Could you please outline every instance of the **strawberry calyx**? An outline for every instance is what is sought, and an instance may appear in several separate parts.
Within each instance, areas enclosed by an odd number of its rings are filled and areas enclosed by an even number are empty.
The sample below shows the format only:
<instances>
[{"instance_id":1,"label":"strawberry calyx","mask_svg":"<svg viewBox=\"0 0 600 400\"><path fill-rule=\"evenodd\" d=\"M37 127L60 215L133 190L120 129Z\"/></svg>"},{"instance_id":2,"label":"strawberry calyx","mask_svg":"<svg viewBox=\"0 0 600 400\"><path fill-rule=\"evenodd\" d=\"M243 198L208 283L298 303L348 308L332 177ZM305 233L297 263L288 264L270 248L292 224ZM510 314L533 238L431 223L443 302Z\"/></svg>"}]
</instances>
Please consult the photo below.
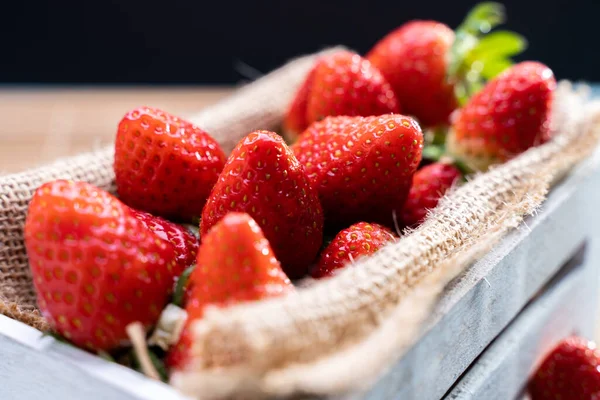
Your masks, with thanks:
<instances>
[{"instance_id":1,"label":"strawberry calyx","mask_svg":"<svg viewBox=\"0 0 600 400\"><path fill-rule=\"evenodd\" d=\"M172 299L172 303L177 306L183 307L189 279L197 264L193 264L186 268L181 275L177 278L173 295Z\"/></svg>"},{"instance_id":2,"label":"strawberry calyx","mask_svg":"<svg viewBox=\"0 0 600 400\"><path fill-rule=\"evenodd\" d=\"M514 32L503 30L489 32L499 25L504 23L506 19L505 9L502 4L494 2L483 2L474 7L455 31L455 39L449 51L449 61L447 73L447 79L449 83L453 84L456 97L461 106L465 104L472 95L478 91L486 81L496 76L513 64L511 58L523 52L527 47L527 42L524 37Z\"/></svg>"},{"instance_id":3,"label":"strawberry calyx","mask_svg":"<svg viewBox=\"0 0 600 400\"><path fill-rule=\"evenodd\" d=\"M461 173L463 179L474 172L474 169L469 167L464 161L447 153L444 143L432 143L424 146L422 154L423 166L429 164L437 162L441 162L454 165Z\"/></svg>"}]
</instances>

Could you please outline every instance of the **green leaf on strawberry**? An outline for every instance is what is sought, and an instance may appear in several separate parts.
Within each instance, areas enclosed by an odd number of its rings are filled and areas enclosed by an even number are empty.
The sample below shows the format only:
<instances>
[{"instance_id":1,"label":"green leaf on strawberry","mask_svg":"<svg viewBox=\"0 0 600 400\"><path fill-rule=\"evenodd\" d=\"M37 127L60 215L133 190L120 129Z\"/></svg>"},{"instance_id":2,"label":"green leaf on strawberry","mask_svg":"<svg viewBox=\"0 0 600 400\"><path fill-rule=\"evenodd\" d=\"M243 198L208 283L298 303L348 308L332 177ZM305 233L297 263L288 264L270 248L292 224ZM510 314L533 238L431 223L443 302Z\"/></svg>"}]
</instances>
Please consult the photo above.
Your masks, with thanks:
<instances>
[{"instance_id":1,"label":"green leaf on strawberry","mask_svg":"<svg viewBox=\"0 0 600 400\"><path fill-rule=\"evenodd\" d=\"M511 58L523 52L527 47L527 41L521 35L508 31L489 32L496 27L505 22L505 11L503 5L493 2L485 2L478 5L471 10L461 25L455 31L455 39L450 50L450 60L447 72L447 81L454 83L455 95L460 105L464 105L472 95L478 92L482 87L484 82L495 77L513 64Z\"/></svg>"},{"instance_id":2,"label":"green leaf on strawberry","mask_svg":"<svg viewBox=\"0 0 600 400\"><path fill-rule=\"evenodd\" d=\"M459 27L456 33L463 32L472 35L476 35L480 33L487 33L496 26L505 22L505 11L504 7L501 3L493 2L482 2L474 7L467 15L465 19Z\"/></svg>"},{"instance_id":3,"label":"green leaf on strawberry","mask_svg":"<svg viewBox=\"0 0 600 400\"><path fill-rule=\"evenodd\" d=\"M427 160L430 161L438 161L445 153L445 147L442 145L438 145L432 144L424 147L423 150L422 154L422 158Z\"/></svg>"},{"instance_id":4,"label":"green leaf on strawberry","mask_svg":"<svg viewBox=\"0 0 600 400\"><path fill-rule=\"evenodd\" d=\"M513 63L510 57L517 55L524 51L527 47L527 42L525 38L516 33L508 31L497 31L491 33L480 39L476 47L466 56L467 64L472 65L472 70L478 72L483 79L487 80L491 79L511 66Z\"/></svg>"},{"instance_id":5,"label":"green leaf on strawberry","mask_svg":"<svg viewBox=\"0 0 600 400\"><path fill-rule=\"evenodd\" d=\"M527 42L524 37L514 32L502 30L503 31L498 31L492 32L480 39L476 47L472 49L465 59L470 62L490 60L496 60L517 55L524 51L527 47Z\"/></svg>"}]
</instances>

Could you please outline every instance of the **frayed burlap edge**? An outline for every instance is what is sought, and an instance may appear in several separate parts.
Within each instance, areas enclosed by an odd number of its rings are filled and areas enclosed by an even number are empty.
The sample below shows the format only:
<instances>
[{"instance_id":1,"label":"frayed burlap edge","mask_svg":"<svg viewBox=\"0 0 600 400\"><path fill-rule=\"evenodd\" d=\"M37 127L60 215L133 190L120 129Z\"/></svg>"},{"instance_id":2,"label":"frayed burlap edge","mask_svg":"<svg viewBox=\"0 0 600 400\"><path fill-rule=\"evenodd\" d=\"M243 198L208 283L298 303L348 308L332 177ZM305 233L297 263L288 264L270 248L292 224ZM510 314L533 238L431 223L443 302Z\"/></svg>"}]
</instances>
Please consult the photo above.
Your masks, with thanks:
<instances>
[{"instance_id":1,"label":"frayed burlap edge","mask_svg":"<svg viewBox=\"0 0 600 400\"><path fill-rule=\"evenodd\" d=\"M0 176L0 313L32 326L45 329L46 323L35 309L36 302L23 239L23 228L29 201L35 190L43 183L57 179L68 179L88 182L108 191L114 192L113 145L95 151L59 160L50 164L19 173ZM241 138L252 130L261 129L277 129L296 91L316 59L321 55L341 50L344 47L332 47L315 54L299 57L259 79L238 89L235 93L222 101L196 114L187 117L215 137L226 152L230 151ZM115 133L118 122L115 120Z\"/></svg>"},{"instance_id":2,"label":"frayed burlap edge","mask_svg":"<svg viewBox=\"0 0 600 400\"><path fill-rule=\"evenodd\" d=\"M479 256L487 251L510 229L515 227L542 203L550 186L596 148L600 132L600 105L586 102L585 94L574 92L570 84L562 82L557 92L553 120L557 135L551 142L530 150L511 161L476 177L447 196L423 225L397 242L387 246L371 257L359 260L332 279L321 281L290 296L226 309L210 309L202 320L193 324L194 344L192 350L195 360L191 369L174 373L171 383L187 394L198 398L249 397L283 396L300 393L319 394L339 394L370 383L411 344L445 284Z\"/></svg>"},{"instance_id":3,"label":"frayed burlap edge","mask_svg":"<svg viewBox=\"0 0 600 400\"><path fill-rule=\"evenodd\" d=\"M0 314L7 316L15 320L22 322L39 330L42 332L46 332L49 330L49 326L46 321L41 315L39 311L35 308L30 306L21 306L13 301L7 301L5 297L0 295Z\"/></svg>"}]
</instances>

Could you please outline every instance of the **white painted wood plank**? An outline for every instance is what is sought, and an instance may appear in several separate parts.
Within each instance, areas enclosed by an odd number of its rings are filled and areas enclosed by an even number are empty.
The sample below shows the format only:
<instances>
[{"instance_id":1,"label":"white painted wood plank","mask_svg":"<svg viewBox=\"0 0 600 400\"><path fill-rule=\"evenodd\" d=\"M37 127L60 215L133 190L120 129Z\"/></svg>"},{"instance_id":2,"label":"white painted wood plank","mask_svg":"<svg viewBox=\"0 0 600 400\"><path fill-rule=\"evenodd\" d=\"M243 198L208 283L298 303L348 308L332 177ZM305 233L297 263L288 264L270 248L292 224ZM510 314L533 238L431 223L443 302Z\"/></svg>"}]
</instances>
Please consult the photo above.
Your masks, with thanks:
<instances>
[{"instance_id":1,"label":"white painted wood plank","mask_svg":"<svg viewBox=\"0 0 600 400\"><path fill-rule=\"evenodd\" d=\"M62 343L48 336L43 337L41 333L33 328L0 314L0 399L21 400L44 399L76 399L97 400L103 399L120 400L150 399L163 400L187 400L167 385L150 379L128 368L109 362L73 347Z\"/></svg>"},{"instance_id":2,"label":"white painted wood plank","mask_svg":"<svg viewBox=\"0 0 600 400\"><path fill-rule=\"evenodd\" d=\"M590 338L594 330L594 322L589 315L595 315L598 293L598 258L587 254L585 259L573 260L573 268L560 280L553 285L523 311L517 318L484 352L444 399L449 400L459 400L476 399L497 400L519 399L523 397L528 378L532 374L539 359L562 338L575 333ZM597 247L588 246L588 250L596 251Z\"/></svg>"}]
</instances>

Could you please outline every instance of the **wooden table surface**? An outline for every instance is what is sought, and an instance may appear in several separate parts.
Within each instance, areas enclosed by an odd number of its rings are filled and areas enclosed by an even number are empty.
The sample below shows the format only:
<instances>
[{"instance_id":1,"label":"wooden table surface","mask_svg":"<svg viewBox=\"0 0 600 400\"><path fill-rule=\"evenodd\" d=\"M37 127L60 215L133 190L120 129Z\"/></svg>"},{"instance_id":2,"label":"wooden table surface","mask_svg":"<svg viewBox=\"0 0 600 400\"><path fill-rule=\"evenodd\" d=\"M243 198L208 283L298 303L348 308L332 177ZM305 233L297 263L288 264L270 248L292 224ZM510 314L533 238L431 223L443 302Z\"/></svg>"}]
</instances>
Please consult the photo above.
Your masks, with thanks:
<instances>
[{"instance_id":1,"label":"wooden table surface","mask_svg":"<svg viewBox=\"0 0 600 400\"><path fill-rule=\"evenodd\" d=\"M145 88L17 88L0 88L0 174L17 172L33 166L41 165L58 158L89 150L112 142L120 119L129 109L143 105L154 106L181 116L192 114L228 95L234 89L225 87Z\"/></svg>"}]
</instances>

